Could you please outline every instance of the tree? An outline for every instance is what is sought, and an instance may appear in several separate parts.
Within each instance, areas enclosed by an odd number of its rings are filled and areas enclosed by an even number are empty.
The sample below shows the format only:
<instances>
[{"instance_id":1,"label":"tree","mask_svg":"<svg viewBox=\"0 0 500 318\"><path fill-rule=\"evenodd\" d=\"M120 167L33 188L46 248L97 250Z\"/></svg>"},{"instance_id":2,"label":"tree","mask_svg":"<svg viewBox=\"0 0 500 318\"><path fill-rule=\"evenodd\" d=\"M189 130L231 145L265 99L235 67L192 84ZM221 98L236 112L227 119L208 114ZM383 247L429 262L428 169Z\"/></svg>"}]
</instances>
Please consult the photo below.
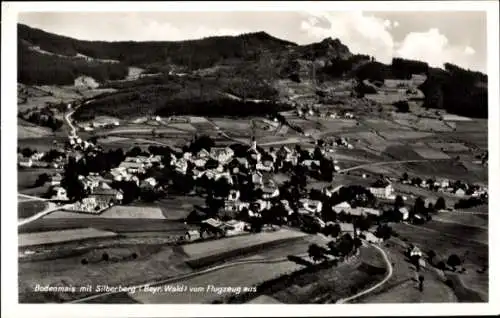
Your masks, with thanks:
<instances>
[{"instance_id":1,"label":"tree","mask_svg":"<svg viewBox=\"0 0 500 318\"><path fill-rule=\"evenodd\" d=\"M457 254L453 254L451 255L450 255L447 261L447 263L451 268L452 266L453 271L455 271L457 266L461 265L461 261Z\"/></svg>"},{"instance_id":2,"label":"tree","mask_svg":"<svg viewBox=\"0 0 500 318\"><path fill-rule=\"evenodd\" d=\"M335 223L336 224L329 224L324 228L323 233L328 236L335 238L340 234L341 230L341 228L339 224Z\"/></svg>"},{"instance_id":3,"label":"tree","mask_svg":"<svg viewBox=\"0 0 500 318\"><path fill-rule=\"evenodd\" d=\"M397 195L394 202L394 208L395 210L399 210L400 208L404 207L404 201L402 196L401 195Z\"/></svg>"},{"instance_id":4,"label":"tree","mask_svg":"<svg viewBox=\"0 0 500 318\"><path fill-rule=\"evenodd\" d=\"M108 253L104 252L102 255L102 260L104 261L108 261L109 260L109 256Z\"/></svg>"},{"instance_id":5,"label":"tree","mask_svg":"<svg viewBox=\"0 0 500 318\"><path fill-rule=\"evenodd\" d=\"M316 244L311 244L308 249L308 253L311 258L312 258L314 262L318 262L323 260L325 259L325 255L324 254L325 250L318 245Z\"/></svg>"},{"instance_id":6,"label":"tree","mask_svg":"<svg viewBox=\"0 0 500 318\"><path fill-rule=\"evenodd\" d=\"M355 238L353 242L354 243L354 247L357 249L358 249L362 246L362 242L361 239L357 238Z\"/></svg>"},{"instance_id":7,"label":"tree","mask_svg":"<svg viewBox=\"0 0 500 318\"><path fill-rule=\"evenodd\" d=\"M407 181L409 178L408 173L404 172L406 173L403 173L402 180Z\"/></svg>"},{"instance_id":8,"label":"tree","mask_svg":"<svg viewBox=\"0 0 500 318\"><path fill-rule=\"evenodd\" d=\"M392 234L392 228L389 226L385 224L383 224L377 227L375 234L376 236L383 239L384 240L386 240L390 238Z\"/></svg>"},{"instance_id":9,"label":"tree","mask_svg":"<svg viewBox=\"0 0 500 318\"><path fill-rule=\"evenodd\" d=\"M419 288L420 292L423 292L423 290L424 276L423 275L419 275L418 280L419 278Z\"/></svg>"},{"instance_id":10,"label":"tree","mask_svg":"<svg viewBox=\"0 0 500 318\"><path fill-rule=\"evenodd\" d=\"M354 247L354 241L350 234L348 232L341 237L337 247L341 255L345 256L349 255L352 251Z\"/></svg>"},{"instance_id":11,"label":"tree","mask_svg":"<svg viewBox=\"0 0 500 318\"><path fill-rule=\"evenodd\" d=\"M21 152L24 157L31 157L35 152L35 151L29 148L23 148Z\"/></svg>"},{"instance_id":12,"label":"tree","mask_svg":"<svg viewBox=\"0 0 500 318\"><path fill-rule=\"evenodd\" d=\"M424 214L426 213L425 202L422 197L418 197L415 201L412 213L413 215L420 214Z\"/></svg>"},{"instance_id":13,"label":"tree","mask_svg":"<svg viewBox=\"0 0 500 318\"><path fill-rule=\"evenodd\" d=\"M406 101L398 101L393 104L397 109L397 112L405 113L409 112L409 103Z\"/></svg>"},{"instance_id":14,"label":"tree","mask_svg":"<svg viewBox=\"0 0 500 318\"><path fill-rule=\"evenodd\" d=\"M43 173L41 174L40 174L34 184L34 187L38 187L43 186L46 182L50 181L50 178L48 174L47 173Z\"/></svg>"},{"instance_id":15,"label":"tree","mask_svg":"<svg viewBox=\"0 0 500 318\"><path fill-rule=\"evenodd\" d=\"M433 261L433 260L436 256L436 254L434 250L430 250L427 254L429 261L432 265Z\"/></svg>"},{"instance_id":16,"label":"tree","mask_svg":"<svg viewBox=\"0 0 500 318\"><path fill-rule=\"evenodd\" d=\"M443 197L439 197L436 202L434 207L437 211L441 210L446 209L446 203L444 198Z\"/></svg>"}]
</instances>

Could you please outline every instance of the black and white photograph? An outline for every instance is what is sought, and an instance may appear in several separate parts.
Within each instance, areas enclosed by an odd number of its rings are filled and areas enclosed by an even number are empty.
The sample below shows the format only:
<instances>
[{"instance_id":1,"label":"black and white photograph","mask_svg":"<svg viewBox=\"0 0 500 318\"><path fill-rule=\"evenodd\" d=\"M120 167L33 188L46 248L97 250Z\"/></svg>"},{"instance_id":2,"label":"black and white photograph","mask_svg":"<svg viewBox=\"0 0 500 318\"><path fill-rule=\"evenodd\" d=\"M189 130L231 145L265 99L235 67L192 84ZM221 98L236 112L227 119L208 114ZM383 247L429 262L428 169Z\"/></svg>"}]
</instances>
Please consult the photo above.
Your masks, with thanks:
<instances>
[{"instance_id":1,"label":"black and white photograph","mask_svg":"<svg viewBox=\"0 0 500 318\"><path fill-rule=\"evenodd\" d=\"M395 305L491 304L496 297L491 284L498 264L490 252L495 203L490 201L490 190L498 192L498 181L493 174L498 167L498 1L477 1L478 6L459 10L459 1L423 5L421 10L405 8L403 2L373 2L364 6L345 2L308 2L258 4L230 2L213 4L195 3L159 3L158 10L138 3L79 4L24 6L9 17L10 56L7 62L2 42L2 261L8 257L14 268L8 273L14 286L2 287L2 297L8 293L21 306L25 304L132 305L263 305L332 305L323 309L331 315L335 308L364 308L376 304ZM85 305L74 314L72 306L57 306L60 314L86 315ZM12 99L4 100L4 81ZM208 314L208 309L198 308L198 315ZM3 73L5 64L13 71ZM4 244L11 247L4 256ZM13 11L13 2L4 7Z\"/></svg>"}]
</instances>

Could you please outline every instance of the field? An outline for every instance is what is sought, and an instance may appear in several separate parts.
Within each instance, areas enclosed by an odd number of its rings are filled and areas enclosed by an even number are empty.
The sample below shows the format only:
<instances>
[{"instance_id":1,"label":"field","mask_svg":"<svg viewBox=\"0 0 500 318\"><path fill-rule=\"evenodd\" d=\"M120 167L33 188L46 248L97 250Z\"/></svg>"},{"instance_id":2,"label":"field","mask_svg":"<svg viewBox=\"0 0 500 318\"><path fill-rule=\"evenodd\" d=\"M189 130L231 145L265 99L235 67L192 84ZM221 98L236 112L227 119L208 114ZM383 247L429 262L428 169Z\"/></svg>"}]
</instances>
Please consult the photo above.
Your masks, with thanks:
<instances>
[{"instance_id":1,"label":"field","mask_svg":"<svg viewBox=\"0 0 500 318\"><path fill-rule=\"evenodd\" d=\"M384 131L380 133L383 137L389 140L407 140L407 141L431 136L434 134L429 132L425 132L406 130L392 130L390 131Z\"/></svg>"},{"instance_id":2,"label":"field","mask_svg":"<svg viewBox=\"0 0 500 318\"><path fill-rule=\"evenodd\" d=\"M55 174L55 173L59 171L59 170L51 168L20 168L22 169L18 169L17 173L18 177L18 189L25 189L33 187L39 175L45 173L49 175Z\"/></svg>"},{"instance_id":3,"label":"field","mask_svg":"<svg viewBox=\"0 0 500 318\"><path fill-rule=\"evenodd\" d=\"M384 245L384 249L392 263L393 271L392 277L382 286L368 294L352 302L353 303L368 303L372 304L395 303L432 303L455 302L456 298L453 292L449 287L445 285L443 280L441 279L430 270L422 270L421 272L425 278L425 287L422 293L418 289L418 284L415 280L415 269L408 261L403 254L405 244L396 238L392 238Z\"/></svg>"},{"instance_id":4,"label":"field","mask_svg":"<svg viewBox=\"0 0 500 318\"><path fill-rule=\"evenodd\" d=\"M77 213L68 211L57 211L46 216L47 219L54 218L64 218L68 219L73 218L92 218L96 219L100 218L119 219L165 219L160 208L149 207L127 206L121 206L117 205L110 208L98 215L81 213Z\"/></svg>"},{"instance_id":5,"label":"field","mask_svg":"<svg viewBox=\"0 0 500 318\"><path fill-rule=\"evenodd\" d=\"M365 119L363 122L364 125L368 127L379 131L390 130L408 130L411 128L403 126L395 122L385 119L375 119L369 118L371 119Z\"/></svg>"},{"instance_id":6,"label":"field","mask_svg":"<svg viewBox=\"0 0 500 318\"><path fill-rule=\"evenodd\" d=\"M384 276L385 266L379 252L373 251L373 247L366 246L360 248L360 255L344 263L339 263L338 266L323 268L316 271L312 270L297 275L286 280L280 281L272 286L268 286L269 290L263 291L266 295L271 296L281 302L290 304L305 303L333 303L342 298L356 294L357 292L365 289L381 280Z\"/></svg>"},{"instance_id":7,"label":"field","mask_svg":"<svg viewBox=\"0 0 500 318\"><path fill-rule=\"evenodd\" d=\"M450 157L445 153L439 150L430 148L423 145L415 145L414 147L413 145L413 150L418 153L417 154L426 159L449 159Z\"/></svg>"},{"instance_id":8,"label":"field","mask_svg":"<svg viewBox=\"0 0 500 318\"><path fill-rule=\"evenodd\" d=\"M43 201L26 201L24 202L19 202L18 205L18 217L19 219L31 217L37 213L42 211L47 207L47 203Z\"/></svg>"},{"instance_id":9,"label":"field","mask_svg":"<svg viewBox=\"0 0 500 318\"><path fill-rule=\"evenodd\" d=\"M162 211L163 217L168 220L178 220L183 219L189 215L193 210L197 206L204 206L205 203L203 198L197 197L178 196L174 197L169 197L158 201L154 203L154 207L159 207Z\"/></svg>"},{"instance_id":10,"label":"field","mask_svg":"<svg viewBox=\"0 0 500 318\"><path fill-rule=\"evenodd\" d=\"M445 152L466 152L470 149L468 147L462 143L442 142L428 142L427 144L435 149L437 149L441 150Z\"/></svg>"},{"instance_id":11,"label":"field","mask_svg":"<svg viewBox=\"0 0 500 318\"><path fill-rule=\"evenodd\" d=\"M274 241L298 238L306 235L307 234L296 231L282 229L275 232L264 232L253 235L248 235L223 239L215 241L197 243L195 244L190 244L183 247L185 253L191 258L202 258L220 254L247 247L251 247L262 244L269 243Z\"/></svg>"},{"instance_id":12,"label":"field","mask_svg":"<svg viewBox=\"0 0 500 318\"><path fill-rule=\"evenodd\" d=\"M76 229L57 231L40 232L32 233L23 233L19 234L19 247L24 247L36 245L41 245L52 244L70 241L82 240L86 239L93 238L107 237L116 235L116 233L98 230L91 228L83 228L81 229Z\"/></svg>"},{"instance_id":13,"label":"field","mask_svg":"<svg viewBox=\"0 0 500 318\"><path fill-rule=\"evenodd\" d=\"M470 121L471 119L471 118L460 116L452 114L446 114L444 115L443 116L443 120L448 121Z\"/></svg>"},{"instance_id":14,"label":"field","mask_svg":"<svg viewBox=\"0 0 500 318\"><path fill-rule=\"evenodd\" d=\"M216 287L230 287L235 288L252 287L260 283L297 270L304 267L291 261L283 260L283 261L272 263L266 263L244 264L226 268L205 274L189 279L176 282L176 284L183 285L190 287L203 287L206 291L197 292L191 291L179 293L165 292L156 294L143 292L137 292L130 296L141 303L152 304L179 303L209 303L219 298L230 296L232 294L224 293L218 294L217 292L207 289L207 285L212 285Z\"/></svg>"},{"instance_id":15,"label":"field","mask_svg":"<svg viewBox=\"0 0 500 318\"><path fill-rule=\"evenodd\" d=\"M19 290L19 302L60 302L83 297L89 294L84 292L68 293L32 293L35 284L57 286L84 286L90 283L94 288L98 285L125 286L142 283L152 280L175 276L189 272L189 269L184 266L182 256L177 253L174 248L158 245L139 245L135 244L126 247L95 250L77 257L63 258L52 260L22 263L19 264L20 283ZM111 257L108 262L98 260L100 255L105 252ZM80 264L83 257L88 260L90 264L84 265ZM132 257L133 253L137 254L136 258ZM50 277L44 273L51 273Z\"/></svg>"},{"instance_id":16,"label":"field","mask_svg":"<svg viewBox=\"0 0 500 318\"><path fill-rule=\"evenodd\" d=\"M399 183L393 183L394 188L397 193L401 193L406 194L413 195L416 197L421 197L424 199L428 199L433 202L437 200L440 196L444 198L447 206L451 207L460 199L452 194L437 192L432 191L424 188L417 187L412 185L408 185Z\"/></svg>"},{"instance_id":17,"label":"field","mask_svg":"<svg viewBox=\"0 0 500 318\"><path fill-rule=\"evenodd\" d=\"M53 218L45 217L24 225L18 228L19 233L27 233L47 231L55 231L71 229L78 229L90 227L105 231L110 231L120 233L158 232L163 232L183 234L187 228L183 223L170 221L163 219L148 219L126 218L103 218L98 216L94 217L78 214L80 217L74 215L70 218L63 217Z\"/></svg>"},{"instance_id":18,"label":"field","mask_svg":"<svg viewBox=\"0 0 500 318\"><path fill-rule=\"evenodd\" d=\"M456 223L469 226L471 227L475 227L487 230L488 228L488 215L478 215L470 213L455 213L440 213L434 216L433 215L433 220L443 222Z\"/></svg>"},{"instance_id":19,"label":"field","mask_svg":"<svg viewBox=\"0 0 500 318\"><path fill-rule=\"evenodd\" d=\"M488 246L485 241L485 232L479 228L465 227L463 225L432 221L424 226L415 226L400 224L396 224L392 225L393 229L403 238L407 239L409 243L417 244L424 252L433 249L437 255L435 262L442 260L446 262L449 255L454 254L458 255L467 271L465 274L460 274L461 278L467 285L484 294L488 294L488 273L480 274L476 272L484 266L488 264Z\"/></svg>"},{"instance_id":20,"label":"field","mask_svg":"<svg viewBox=\"0 0 500 318\"><path fill-rule=\"evenodd\" d=\"M37 126L32 125L28 125L23 123L22 124L18 123L17 128L18 126L18 130L17 133L18 139L34 138L41 137L46 137L52 135L52 132L48 128Z\"/></svg>"}]
</instances>

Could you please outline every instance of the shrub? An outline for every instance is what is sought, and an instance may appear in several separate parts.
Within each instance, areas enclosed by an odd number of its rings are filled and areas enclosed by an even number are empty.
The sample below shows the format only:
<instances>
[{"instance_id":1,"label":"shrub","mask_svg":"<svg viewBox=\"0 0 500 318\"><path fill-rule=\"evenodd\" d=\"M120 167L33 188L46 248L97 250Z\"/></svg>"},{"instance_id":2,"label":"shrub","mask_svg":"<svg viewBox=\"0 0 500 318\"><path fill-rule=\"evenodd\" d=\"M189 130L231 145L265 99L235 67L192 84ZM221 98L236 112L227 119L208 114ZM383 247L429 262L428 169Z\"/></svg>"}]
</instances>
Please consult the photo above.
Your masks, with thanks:
<instances>
[{"instance_id":1,"label":"shrub","mask_svg":"<svg viewBox=\"0 0 500 318\"><path fill-rule=\"evenodd\" d=\"M105 261L109 261L109 257L108 252L107 254L106 252L102 254L102 260Z\"/></svg>"}]
</instances>

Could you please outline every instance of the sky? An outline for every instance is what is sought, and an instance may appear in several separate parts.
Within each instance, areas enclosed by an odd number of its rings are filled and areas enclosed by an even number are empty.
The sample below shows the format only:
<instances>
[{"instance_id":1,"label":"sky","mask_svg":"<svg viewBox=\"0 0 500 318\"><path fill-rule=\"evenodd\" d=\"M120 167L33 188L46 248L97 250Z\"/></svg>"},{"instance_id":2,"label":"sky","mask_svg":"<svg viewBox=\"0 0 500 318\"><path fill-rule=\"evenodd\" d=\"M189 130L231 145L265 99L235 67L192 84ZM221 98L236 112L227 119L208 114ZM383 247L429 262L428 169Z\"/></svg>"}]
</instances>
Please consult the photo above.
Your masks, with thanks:
<instances>
[{"instance_id":1,"label":"sky","mask_svg":"<svg viewBox=\"0 0 500 318\"><path fill-rule=\"evenodd\" d=\"M301 44L307 44L320 41L328 37L340 39L354 53L368 54L385 63L389 63L394 56L425 61L432 66L441 67L446 61L469 69L487 72L487 36L486 13L478 11L403 12L391 11L387 12L333 11L312 12L307 11L265 12L246 11L246 12L143 12L24 12L19 14L18 22L43 30L83 40L128 41L174 41L220 35L236 35L249 32L265 31L273 36Z\"/></svg>"}]
</instances>

